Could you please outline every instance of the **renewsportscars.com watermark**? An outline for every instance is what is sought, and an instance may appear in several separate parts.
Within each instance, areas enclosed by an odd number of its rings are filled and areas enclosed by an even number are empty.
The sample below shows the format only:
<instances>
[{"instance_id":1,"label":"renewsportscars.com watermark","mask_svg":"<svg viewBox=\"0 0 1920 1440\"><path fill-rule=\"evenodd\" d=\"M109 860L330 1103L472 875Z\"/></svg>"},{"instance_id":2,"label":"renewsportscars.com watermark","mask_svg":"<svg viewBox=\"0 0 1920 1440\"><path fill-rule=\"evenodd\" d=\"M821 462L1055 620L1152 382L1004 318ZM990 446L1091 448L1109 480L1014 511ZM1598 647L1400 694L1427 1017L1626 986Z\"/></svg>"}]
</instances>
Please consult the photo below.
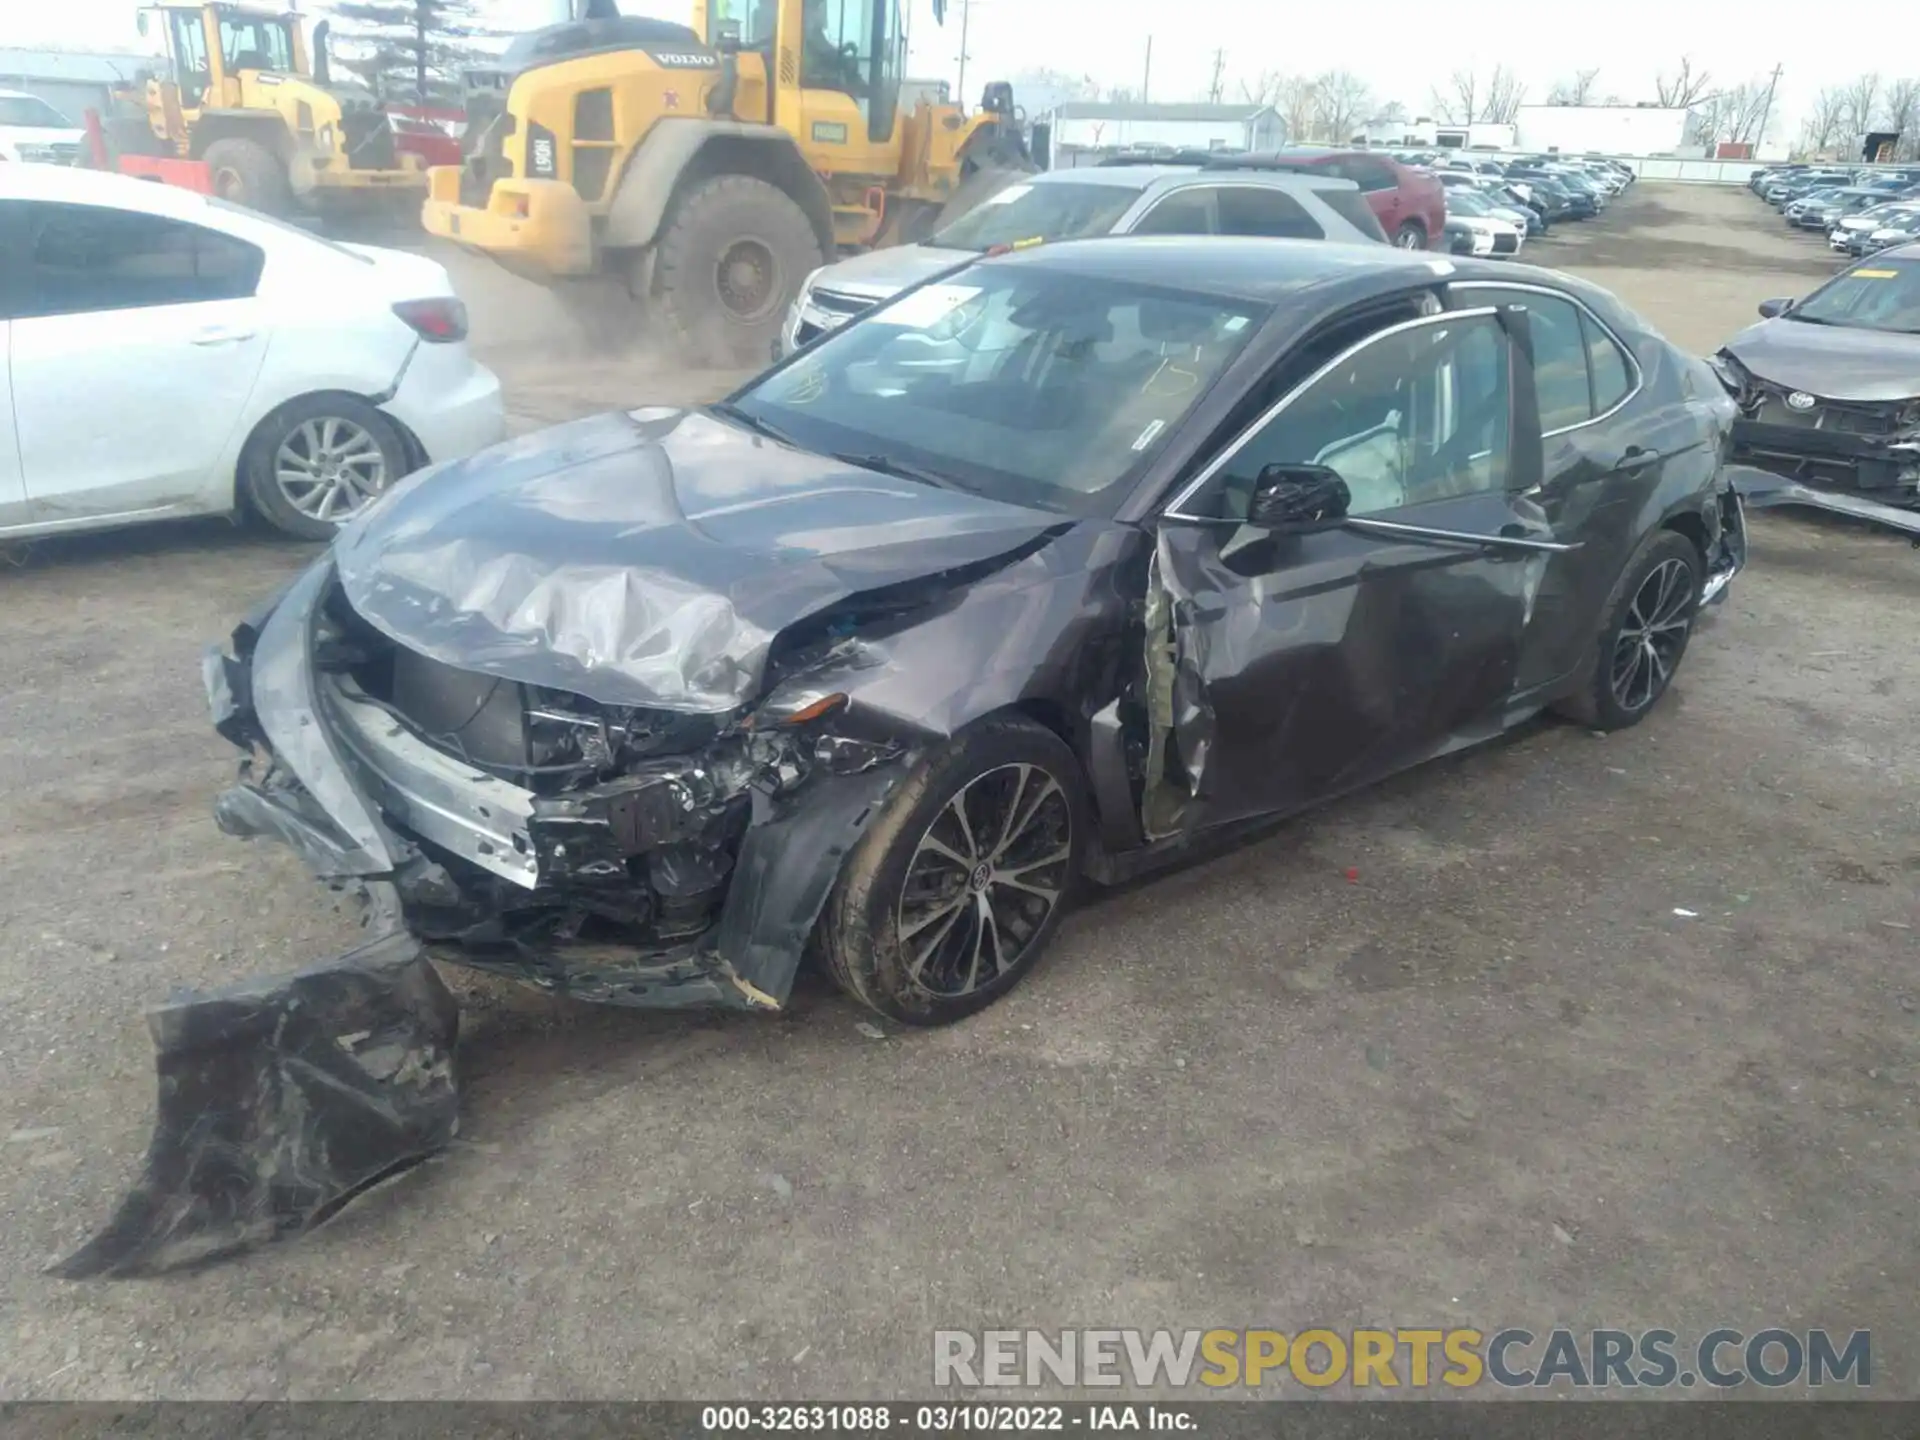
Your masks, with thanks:
<instances>
[{"instance_id":1,"label":"renewsportscars.com watermark","mask_svg":"<svg viewBox=\"0 0 1920 1440\"><path fill-rule=\"evenodd\" d=\"M1871 1332L1715 1329L1687 1342L1672 1330L1570 1329L1351 1329L1312 1328L1292 1333L1269 1329L1137 1330L1130 1329L934 1331L934 1385L988 1388L1089 1387L1252 1389L1293 1385L1318 1389L1346 1383L1356 1389L1499 1388L1649 1389L1707 1387L1723 1392L1750 1385L1771 1389L1795 1386L1872 1386Z\"/></svg>"}]
</instances>

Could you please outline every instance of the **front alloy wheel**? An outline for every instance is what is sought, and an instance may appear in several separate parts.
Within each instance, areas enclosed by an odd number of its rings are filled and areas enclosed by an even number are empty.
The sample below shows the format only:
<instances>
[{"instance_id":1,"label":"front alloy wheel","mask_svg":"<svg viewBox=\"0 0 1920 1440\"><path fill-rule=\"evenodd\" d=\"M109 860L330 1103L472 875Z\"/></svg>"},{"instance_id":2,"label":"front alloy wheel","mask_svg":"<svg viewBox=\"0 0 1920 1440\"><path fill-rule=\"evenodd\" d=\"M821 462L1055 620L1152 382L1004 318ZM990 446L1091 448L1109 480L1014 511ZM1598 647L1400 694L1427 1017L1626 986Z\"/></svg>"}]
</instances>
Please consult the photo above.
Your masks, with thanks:
<instances>
[{"instance_id":1,"label":"front alloy wheel","mask_svg":"<svg viewBox=\"0 0 1920 1440\"><path fill-rule=\"evenodd\" d=\"M845 862L821 921L819 949L834 979L850 996L891 1019L914 1025L950 1024L993 1002L1031 971L1070 905L1091 821L1078 759L1058 735L1023 717L1002 713L964 728L902 778Z\"/></svg>"},{"instance_id":2,"label":"front alloy wheel","mask_svg":"<svg viewBox=\"0 0 1920 1440\"><path fill-rule=\"evenodd\" d=\"M898 939L907 956L907 977L933 996L949 1000L969 995L1015 969L1063 899L1073 847L1072 814L1060 785L1049 774L1027 763L998 767L970 781L939 811L923 833L908 865L897 909Z\"/></svg>"}]
</instances>

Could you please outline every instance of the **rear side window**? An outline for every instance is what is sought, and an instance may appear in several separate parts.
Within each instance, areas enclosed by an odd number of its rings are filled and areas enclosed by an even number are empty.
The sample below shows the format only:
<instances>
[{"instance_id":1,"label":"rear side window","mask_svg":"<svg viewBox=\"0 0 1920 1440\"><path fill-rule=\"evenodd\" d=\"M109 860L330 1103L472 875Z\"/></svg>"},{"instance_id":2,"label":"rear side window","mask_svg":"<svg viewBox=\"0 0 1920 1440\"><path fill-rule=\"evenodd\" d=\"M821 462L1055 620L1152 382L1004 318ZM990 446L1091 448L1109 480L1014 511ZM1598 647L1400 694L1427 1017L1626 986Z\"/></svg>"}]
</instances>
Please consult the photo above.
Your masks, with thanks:
<instances>
[{"instance_id":1,"label":"rear side window","mask_svg":"<svg viewBox=\"0 0 1920 1440\"><path fill-rule=\"evenodd\" d=\"M27 282L15 314L22 318L165 306L246 297L254 294L264 262L263 252L247 242L194 225L135 212L95 206L30 203L26 208Z\"/></svg>"},{"instance_id":2,"label":"rear side window","mask_svg":"<svg viewBox=\"0 0 1920 1440\"><path fill-rule=\"evenodd\" d=\"M1230 236L1257 236L1317 240L1326 238L1324 229L1293 196L1281 190L1243 186L1220 187L1216 194L1219 234Z\"/></svg>"},{"instance_id":3,"label":"rear side window","mask_svg":"<svg viewBox=\"0 0 1920 1440\"><path fill-rule=\"evenodd\" d=\"M1344 164L1343 173L1358 184L1363 191L1380 191L1394 189L1398 186L1398 177L1390 165L1378 159L1367 157L1351 157Z\"/></svg>"},{"instance_id":4,"label":"rear side window","mask_svg":"<svg viewBox=\"0 0 1920 1440\"><path fill-rule=\"evenodd\" d=\"M1173 192L1156 205L1133 226L1135 234L1198 235L1214 233L1210 189L1190 188Z\"/></svg>"},{"instance_id":5,"label":"rear side window","mask_svg":"<svg viewBox=\"0 0 1920 1440\"><path fill-rule=\"evenodd\" d=\"M1625 399L1632 389L1632 372L1627 358L1609 334L1589 316L1582 314L1581 321L1586 339L1596 415L1608 412Z\"/></svg>"},{"instance_id":6,"label":"rear side window","mask_svg":"<svg viewBox=\"0 0 1920 1440\"><path fill-rule=\"evenodd\" d=\"M1387 238L1371 207L1358 191L1338 190L1315 190L1316 197L1337 215L1369 238L1384 242Z\"/></svg>"},{"instance_id":7,"label":"rear side window","mask_svg":"<svg viewBox=\"0 0 1920 1440\"><path fill-rule=\"evenodd\" d=\"M1612 337L1579 306L1567 299L1534 291L1473 286L1465 290L1466 304L1518 304L1528 311L1533 354L1535 390L1542 432L1547 433L1578 426L1609 411L1625 398L1633 385L1630 364Z\"/></svg>"}]
</instances>

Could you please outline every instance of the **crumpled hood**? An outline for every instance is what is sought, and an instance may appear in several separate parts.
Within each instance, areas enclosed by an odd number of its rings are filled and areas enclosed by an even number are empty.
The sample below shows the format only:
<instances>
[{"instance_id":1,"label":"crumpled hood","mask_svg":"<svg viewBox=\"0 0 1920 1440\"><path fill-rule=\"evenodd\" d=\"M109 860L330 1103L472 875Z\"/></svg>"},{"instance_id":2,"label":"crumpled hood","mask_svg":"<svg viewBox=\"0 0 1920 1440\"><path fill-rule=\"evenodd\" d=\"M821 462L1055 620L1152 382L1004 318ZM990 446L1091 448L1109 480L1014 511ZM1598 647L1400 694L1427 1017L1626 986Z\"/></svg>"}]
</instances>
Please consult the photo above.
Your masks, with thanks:
<instances>
[{"instance_id":1,"label":"crumpled hood","mask_svg":"<svg viewBox=\"0 0 1920 1440\"><path fill-rule=\"evenodd\" d=\"M1063 522L1060 516L892 477L779 445L699 412L657 409L602 415L513 440L468 459L412 476L341 532L332 554L347 600L362 617L399 644L459 668L576 693L604 703L710 713L733 710L758 696L771 642L782 629L848 596L984 561L1018 549Z\"/></svg>"},{"instance_id":2,"label":"crumpled hood","mask_svg":"<svg viewBox=\"0 0 1920 1440\"><path fill-rule=\"evenodd\" d=\"M1920 396L1920 337L1862 328L1821 325L1783 317L1760 322L1734 336L1723 348L1758 378L1827 399L1864 402L1888 401Z\"/></svg>"}]
</instances>

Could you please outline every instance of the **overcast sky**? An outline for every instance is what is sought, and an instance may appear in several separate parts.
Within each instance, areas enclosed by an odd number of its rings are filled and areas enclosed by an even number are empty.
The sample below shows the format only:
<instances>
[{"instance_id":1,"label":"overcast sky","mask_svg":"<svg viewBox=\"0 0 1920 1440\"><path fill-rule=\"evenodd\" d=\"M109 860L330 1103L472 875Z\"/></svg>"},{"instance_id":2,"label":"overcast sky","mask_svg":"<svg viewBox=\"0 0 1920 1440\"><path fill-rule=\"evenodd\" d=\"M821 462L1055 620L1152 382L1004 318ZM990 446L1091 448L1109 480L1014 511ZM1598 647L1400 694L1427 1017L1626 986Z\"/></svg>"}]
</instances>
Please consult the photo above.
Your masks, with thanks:
<instances>
[{"instance_id":1,"label":"overcast sky","mask_svg":"<svg viewBox=\"0 0 1920 1440\"><path fill-rule=\"evenodd\" d=\"M1655 74L1688 53L1719 85L1766 77L1776 64L1784 65L1774 135L1785 138L1814 93L1878 65L1890 76L1920 68L1920 18L1896 19L1911 3L1873 10L1875 31L1850 23L1819 24L1806 6L1761 0L1737 8L1705 0L1614 0L1598 6L1553 0L1542 9L1489 0L1366 0L1353 4L1275 4L1268 0L974 0L969 31L966 98L976 100L982 82L1038 65L1090 76L1103 85L1140 86L1148 38L1152 36L1151 100L1205 99L1217 50L1225 51L1226 96L1237 98L1236 82L1264 70L1312 73L1339 67L1356 72L1384 100L1399 100L1414 114L1427 113L1429 92L1456 68L1507 65L1520 72L1532 101L1577 69L1599 68L1597 93L1651 100ZM8 14L0 38L9 44L141 49L131 0L59 0L52 5L0 0ZM930 0L912 0L913 75L957 78L961 0L953 0L944 31L933 24ZM552 12L547 0L482 0L503 28L537 24ZM680 0L620 0L623 11L686 20L692 7Z\"/></svg>"}]
</instances>

